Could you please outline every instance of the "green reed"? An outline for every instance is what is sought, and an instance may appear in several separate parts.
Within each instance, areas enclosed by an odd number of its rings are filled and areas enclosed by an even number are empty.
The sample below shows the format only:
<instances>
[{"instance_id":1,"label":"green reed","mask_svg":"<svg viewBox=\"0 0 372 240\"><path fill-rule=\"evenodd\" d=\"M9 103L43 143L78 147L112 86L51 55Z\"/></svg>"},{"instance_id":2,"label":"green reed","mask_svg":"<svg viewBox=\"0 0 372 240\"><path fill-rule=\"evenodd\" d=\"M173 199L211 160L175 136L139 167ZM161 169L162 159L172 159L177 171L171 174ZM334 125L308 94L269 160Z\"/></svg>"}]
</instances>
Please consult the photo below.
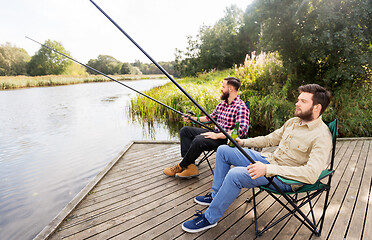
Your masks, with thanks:
<instances>
[{"instance_id":1,"label":"green reed","mask_svg":"<svg viewBox=\"0 0 372 240\"><path fill-rule=\"evenodd\" d=\"M234 72L233 70L227 70L225 71L204 73L194 78L187 78L177 81L199 104L201 106L209 113L213 111L215 107L220 101L220 83L223 78ZM182 118L178 114L147 98L139 95L132 99L128 110L131 114L132 118L140 118L145 121L150 122L158 121L165 122L172 125L176 124L179 130L177 123L182 122ZM153 88L143 93L181 112L186 113L191 109L196 115L205 116L174 84L170 82L163 86Z\"/></svg>"}]
</instances>

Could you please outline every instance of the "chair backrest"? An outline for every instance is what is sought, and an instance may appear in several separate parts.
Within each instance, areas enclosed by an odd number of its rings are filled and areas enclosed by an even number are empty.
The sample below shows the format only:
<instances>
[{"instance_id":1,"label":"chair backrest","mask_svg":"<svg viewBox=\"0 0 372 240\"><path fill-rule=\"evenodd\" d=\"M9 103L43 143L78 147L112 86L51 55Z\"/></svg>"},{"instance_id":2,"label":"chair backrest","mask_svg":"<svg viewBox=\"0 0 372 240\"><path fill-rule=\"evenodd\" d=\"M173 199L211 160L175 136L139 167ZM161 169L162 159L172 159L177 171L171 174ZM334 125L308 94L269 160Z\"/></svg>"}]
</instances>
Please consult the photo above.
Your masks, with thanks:
<instances>
[{"instance_id":1,"label":"chair backrest","mask_svg":"<svg viewBox=\"0 0 372 240\"><path fill-rule=\"evenodd\" d=\"M324 121L324 122L328 127L332 135L332 141L333 145L331 159L330 165L330 169L333 169L333 165L335 154L336 143L336 139L338 134L338 120L337 118L330 122Z\"/></svg>"}]
</instances>

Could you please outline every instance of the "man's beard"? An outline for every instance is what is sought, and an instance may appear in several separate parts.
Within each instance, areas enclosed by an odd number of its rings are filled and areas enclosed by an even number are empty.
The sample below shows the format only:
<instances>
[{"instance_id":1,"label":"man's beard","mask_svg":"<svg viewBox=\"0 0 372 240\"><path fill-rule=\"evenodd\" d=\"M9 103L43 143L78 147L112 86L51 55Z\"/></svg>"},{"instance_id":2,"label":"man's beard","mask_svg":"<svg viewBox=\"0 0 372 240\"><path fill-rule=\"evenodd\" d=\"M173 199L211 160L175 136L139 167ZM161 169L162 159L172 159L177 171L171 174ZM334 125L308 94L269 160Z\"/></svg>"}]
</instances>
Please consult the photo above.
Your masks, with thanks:
<instances>
[{"instance_id":1,"label":"man's beard","mask_svg":"<svg viewBox=\"0 0 372 240\"><path fill-rule=\"evenodd\" d=\"M221 100L225 100L226 101L229 97L229 92L222 92L220 98Z\"/></svg>"},{"instance_id":2,"label":"man's beard","mask_svg":"<svg viewBox=\"0 0 372 240\"><path fill-rule=\"evenodd\" d=\"M305 121L312 121L313 119L313 105L309 110L305 112L297 113L295 111L295 116L300 118L301 119Z\"/></svg>"}]
</instances>

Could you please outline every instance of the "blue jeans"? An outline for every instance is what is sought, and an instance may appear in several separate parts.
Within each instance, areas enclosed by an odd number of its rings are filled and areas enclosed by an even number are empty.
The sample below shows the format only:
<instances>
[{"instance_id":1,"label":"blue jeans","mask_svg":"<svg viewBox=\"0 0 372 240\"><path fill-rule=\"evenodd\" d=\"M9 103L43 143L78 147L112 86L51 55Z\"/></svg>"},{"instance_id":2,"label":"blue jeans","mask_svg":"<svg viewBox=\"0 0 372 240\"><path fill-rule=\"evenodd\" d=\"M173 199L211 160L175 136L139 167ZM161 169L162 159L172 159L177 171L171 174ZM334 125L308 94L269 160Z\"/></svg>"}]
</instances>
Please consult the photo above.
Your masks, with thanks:
<instances>
[{"instance_id":1,"label":"blue jeans","mask_svg":"<svg viewBox=\"0 0 372 240\"><path fill-rule=\"evenodd\" d=\"M212 189L212 197L213 199L205 214L206 219L212 224L216 223L223 215L227 209L237 197L240 193L241 188L251 188L266 185L270 182L263 176L253 180L249 175L246 167L251 163L237 148L232 148L227 145L223 145L218 148L216 156L215 167ZM267 160L256 151L248 149L244 149L254 161L259 161L266 164L270 164ZM283 191L292 191L290 185L281 182L275 178L274 181ZM231 165L236 166L230 169ZM275 189L272 185L271 188Z\"/></svg>"}]
</instances>

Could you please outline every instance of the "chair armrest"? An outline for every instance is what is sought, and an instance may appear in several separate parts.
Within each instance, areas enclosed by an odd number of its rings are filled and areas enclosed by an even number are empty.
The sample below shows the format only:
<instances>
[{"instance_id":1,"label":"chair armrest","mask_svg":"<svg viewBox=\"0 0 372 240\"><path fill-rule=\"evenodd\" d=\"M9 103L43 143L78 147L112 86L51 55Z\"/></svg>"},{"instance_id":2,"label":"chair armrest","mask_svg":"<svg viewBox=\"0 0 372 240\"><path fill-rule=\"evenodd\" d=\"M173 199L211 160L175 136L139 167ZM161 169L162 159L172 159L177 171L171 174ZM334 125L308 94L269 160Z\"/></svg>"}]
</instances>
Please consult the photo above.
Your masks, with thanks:
<instances>
[{"instance_id":1,"label":"chair armrest","mask_svg":"<svg viewBox=\"0 0 372 240\"><path fill-rule=\"evenodd\" d=\"M280 181L286 184L295 185L312 185L310 184L304 183L299 181L288 179L284 177L280 176L276 176ZM320 175L317 181L317 182L326 177L330 175L331 174L333 174L334 170L323 170Z\"/></svg>"}]
</instances>

